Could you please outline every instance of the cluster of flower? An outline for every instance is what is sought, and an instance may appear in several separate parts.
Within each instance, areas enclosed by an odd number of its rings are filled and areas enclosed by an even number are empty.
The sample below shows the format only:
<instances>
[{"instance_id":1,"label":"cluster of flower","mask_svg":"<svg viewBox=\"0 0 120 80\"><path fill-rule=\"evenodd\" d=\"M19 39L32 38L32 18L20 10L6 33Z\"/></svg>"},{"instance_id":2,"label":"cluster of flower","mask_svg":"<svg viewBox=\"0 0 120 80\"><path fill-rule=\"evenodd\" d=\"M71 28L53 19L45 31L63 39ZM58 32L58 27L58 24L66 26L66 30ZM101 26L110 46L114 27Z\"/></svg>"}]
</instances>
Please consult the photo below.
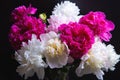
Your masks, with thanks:
<instances>
[{"instance_id":1,"label":"cluster of flower","mask_svg":"<svg viewBox=\"0 0 120 80\"><path fill-rule=\"evenodd\" d=\"M80 77L86 74L94 73L93 74L99 79L103 80L104 71L108 71L108 69L113 70L115 69L115 63L116 65L119 61L120 56L115 52L114 48L111 44L107 45L102 41L104 41L109 42L112 37L110 31L114 30L114 23L111 21L106 19L106 17L104 13L100 11L92 12L94 11L92 11L85 15L80 15L80 9L75 5L77 4L68 1L64 1L59 4L56 5L49 19L47 19L47 20L49 24L48 25L44 22L43 21L42 16L41 18L37 18L33 16L36 12L38 10L30 5L29 7L21 6L12 11L12 16L14 23L11 28L10 30L9 39L14 49L15 47L15 59L19 62L20 66L18 66L17 71L21 76L25 76L25 80L26 79L36 73L39 79L44 79L45 71L46 68L54 69L57 68L62 68L68 64L73 65L75 60L79 60L79 66L76 68L75 73Z\"/></svg>"}]
</instances>

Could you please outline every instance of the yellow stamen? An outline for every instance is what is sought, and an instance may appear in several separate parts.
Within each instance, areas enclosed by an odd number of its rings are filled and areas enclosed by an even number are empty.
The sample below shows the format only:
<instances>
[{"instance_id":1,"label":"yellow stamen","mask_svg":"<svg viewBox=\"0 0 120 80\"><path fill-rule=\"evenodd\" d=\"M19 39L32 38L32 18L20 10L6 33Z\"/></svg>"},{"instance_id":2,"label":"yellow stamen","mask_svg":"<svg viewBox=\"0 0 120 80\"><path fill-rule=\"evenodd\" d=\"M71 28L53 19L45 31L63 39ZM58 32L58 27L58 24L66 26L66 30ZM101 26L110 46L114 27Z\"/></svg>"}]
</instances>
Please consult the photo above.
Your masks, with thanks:
<instances>
[{"instance_id":1,"label":"yellow stamen","mask_svg":"<svg viewBox=\"0 0 120 80\"><path fill-rule=\"evenodd\" d=\"M62 43L61 42L58 38L54 38L56 39L52 39L48 41L48 45L47 50L50 56L54 57L54 56L58 55L62 55L65 49L65 45Z\"/></svg>"},{"instance_id":2,"label":"yellow stamen","mask_svg":"<svg viewBox=\"0 0 120 80\"><path fill-rule=\"evenodd\" d=\"M89 51L88 53L90 57L88 59L86 62L89 66L90 64L92 68L100 68L101 67L103 62L102 62L98 59L97 59L95 55L91 53L93 52Z\"/></svg>"}]
</instances>

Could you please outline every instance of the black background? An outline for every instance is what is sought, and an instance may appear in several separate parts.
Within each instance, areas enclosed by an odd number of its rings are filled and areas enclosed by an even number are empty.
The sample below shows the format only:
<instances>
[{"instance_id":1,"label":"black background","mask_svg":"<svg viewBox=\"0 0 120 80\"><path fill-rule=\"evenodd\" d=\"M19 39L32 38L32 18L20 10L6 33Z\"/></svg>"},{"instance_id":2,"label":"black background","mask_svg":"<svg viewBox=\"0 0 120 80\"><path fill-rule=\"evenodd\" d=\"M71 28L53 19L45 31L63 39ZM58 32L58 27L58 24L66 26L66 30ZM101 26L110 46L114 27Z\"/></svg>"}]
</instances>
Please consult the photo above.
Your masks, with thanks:
<instances>
[{"instance_id":1,"label":"black background","mask_svg":"<svg viewBox=\"0 0 120 80\"><path fill-rule=\"evenodd\" d=\"M12 24L10 18L11 11L15 8L21 5L25 5L27 6L31 3L34 7L38 8L38 10L36 15L37 17L39 12L40 13L45 12L48 16L48 18L50 14L51 16L51 10L52 12L53 8L56 4L57 3L62 1L64 0L1 0L0 3L0 80L25 80L19 76L16 72L16 67L17 69L18 64L14 59L12 56L14 54L14 50L12 49L8 40L8 36L9 30ZM86 14L90 11L102 11L106 13L107 19L108 19L112 20L115 24L116 25L115 30L111 32L113 36L110 42L106 43L109 44L109 43L113 45L114 45L115 49L118 54L120 54L120 38L119 40L120 34L120 7L119 0L68 0L74 2L78 5L81 10L81 14ZM116 70L114 72L110 71L107 73L105 73L104 80L120 80L120 64L119 62L116 66ZM98 79L94 76L92 75L88 75L81 77L83 78L76 79L76 76L74 75L70 76L70 80L96 80ZM35 75L34 77L27 79L30 80L37 80L37 78Z\"/></svg>"}]
</instances>

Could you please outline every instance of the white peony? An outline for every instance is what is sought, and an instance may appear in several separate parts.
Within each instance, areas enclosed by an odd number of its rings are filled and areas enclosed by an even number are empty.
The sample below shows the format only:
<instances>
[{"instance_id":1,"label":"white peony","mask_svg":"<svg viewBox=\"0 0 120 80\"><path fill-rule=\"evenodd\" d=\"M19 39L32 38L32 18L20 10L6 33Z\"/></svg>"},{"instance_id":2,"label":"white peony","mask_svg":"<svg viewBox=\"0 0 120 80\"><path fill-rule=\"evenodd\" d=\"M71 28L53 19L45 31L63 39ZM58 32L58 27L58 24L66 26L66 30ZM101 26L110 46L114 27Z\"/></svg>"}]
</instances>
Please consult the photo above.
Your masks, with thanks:
<instances>
[{"instance_id":1,"label":"white peony","mask_svg":"<svg viewBox=\"0 0 120 80\"><path fill-rule=\"evenodd\" d=\"M16 52L15 55L16 60L20 63L20 67L19 65L16 71L22 76L25 76L25 80L26 79L29 77L33 76L36 71L36 73L39 79L43 79L44 77L44 68L48 67L47 66L47 64L43 61L42 57L43 58L44 49L42 45L41 44L40 40L38 39L37 39L36 35L32 35L32 39L28 41L28 44L24 43L23 42L23 47L21 47L21 49Z\"/></svg>"},{"instance_id":2,"label":"white peony","mask_svg":"<svg viewBox=\"0 0 120 80\"><path fill-rule=\"evenodd\" d=\"M63 1L65 2L61 2L61 4L57 4L54 9L52 13L52 14L48 20L49 24L48 29L48 31L53 30L51 31L56 31L57 32L58 31L58 27L62 24L68 24L70 22L78 22L78 20L79 20L81 16L79 16L80 10L76 5L76 4L69 1Z\"/></svg>"},{"instance_id":3,"label":"white peony","mask_svg":"<svg viewBox=\"0 0 120 80\"><path fill-rule=\"evenodd\" d=\"M79 10L78 6L76 6L76 4L69 1L63 1L65 2L61 2L61 4L58 3L55 7L53 12L51 13L54 15L58 15L56 16L60 15L63 16L61 15L66 15L66 16L70 17L74 15L75 16L79 15L80 8Z\"/></svg>"},{"instance_id":4,"label":"white peony","mask_svg":"<svg viewBox=\"0 0 120 80\"><path fill-rule=\"evenodd\" d=\"M113 46L111 45L106 46L105 44L100 41L101 40L96 39L96 41L93 45L91 49L89 50L88 54L83 56L81 59L82 60L79 66L76 70L77 77L78 76L80 77L86 74L88 74L93 73L98 79L103 80L104 70L107 71L108 71L108 69L112 70L112 72L115 68L115 63L116 65L119 61L120 57L120 55L117 55L115 51Z\"/></svg>"},{"instance_id":5,"label":"white peony","mask_svg":"<svg viewBox=\"0 0 120 80\"><path fill-rule=\"evenodd\" d=\"M67 64L69 51L67 45L61 42L61 39L60 41L59 37L55 32L51 31L51 32L44 34L42 34L40 35L41 41L44 45L45 47L45 54L44 54L48 65L49 65L50 68L60 68L66 65Z\"/></svg>"}]
</instances>

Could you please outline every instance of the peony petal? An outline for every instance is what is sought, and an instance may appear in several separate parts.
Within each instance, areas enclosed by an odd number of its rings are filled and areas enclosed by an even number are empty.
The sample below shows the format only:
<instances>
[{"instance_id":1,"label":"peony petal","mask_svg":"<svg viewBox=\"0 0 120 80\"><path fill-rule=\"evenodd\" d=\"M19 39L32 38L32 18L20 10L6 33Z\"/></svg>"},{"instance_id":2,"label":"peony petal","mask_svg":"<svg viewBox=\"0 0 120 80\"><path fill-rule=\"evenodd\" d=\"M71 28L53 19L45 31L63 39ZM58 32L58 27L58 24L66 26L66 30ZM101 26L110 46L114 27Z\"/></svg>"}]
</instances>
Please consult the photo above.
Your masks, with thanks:
<instances>
[{"instance_id":1,"label":"peony petal","mask_svg":"<svg viewBox=\"0 0 120 80\"><path fill-rule=\"evenodd\" d=\"M37 76L40 80L42 79L43 80L44 79L45 71L44 73L44 68L34 68L35 72L36 72Z\"/></svg>"},{"instance_id":2,"label":"peony petal","mask_svg":"<svg viewBox=\"0 0 120 80\"><path fill-rule=\"evenodd\" d=\"M76 70L77 77L78 76L80 77L86 74L91 74L91 73L95 75L96 75L97 78L101 80L103 80L103 78L104 72L102 71L108 71L108 69L112 70L112 72L115 68L115 64L117 64L120 60L120 55L116 54L116 53L113 46L111 45L106 46L105 44L101 42L99 38L97 37L95 40L95 42L92 47L88 52L88 54L82 57L81 60L82 60L80 64Z\"/></svg>"}]
</instances>

